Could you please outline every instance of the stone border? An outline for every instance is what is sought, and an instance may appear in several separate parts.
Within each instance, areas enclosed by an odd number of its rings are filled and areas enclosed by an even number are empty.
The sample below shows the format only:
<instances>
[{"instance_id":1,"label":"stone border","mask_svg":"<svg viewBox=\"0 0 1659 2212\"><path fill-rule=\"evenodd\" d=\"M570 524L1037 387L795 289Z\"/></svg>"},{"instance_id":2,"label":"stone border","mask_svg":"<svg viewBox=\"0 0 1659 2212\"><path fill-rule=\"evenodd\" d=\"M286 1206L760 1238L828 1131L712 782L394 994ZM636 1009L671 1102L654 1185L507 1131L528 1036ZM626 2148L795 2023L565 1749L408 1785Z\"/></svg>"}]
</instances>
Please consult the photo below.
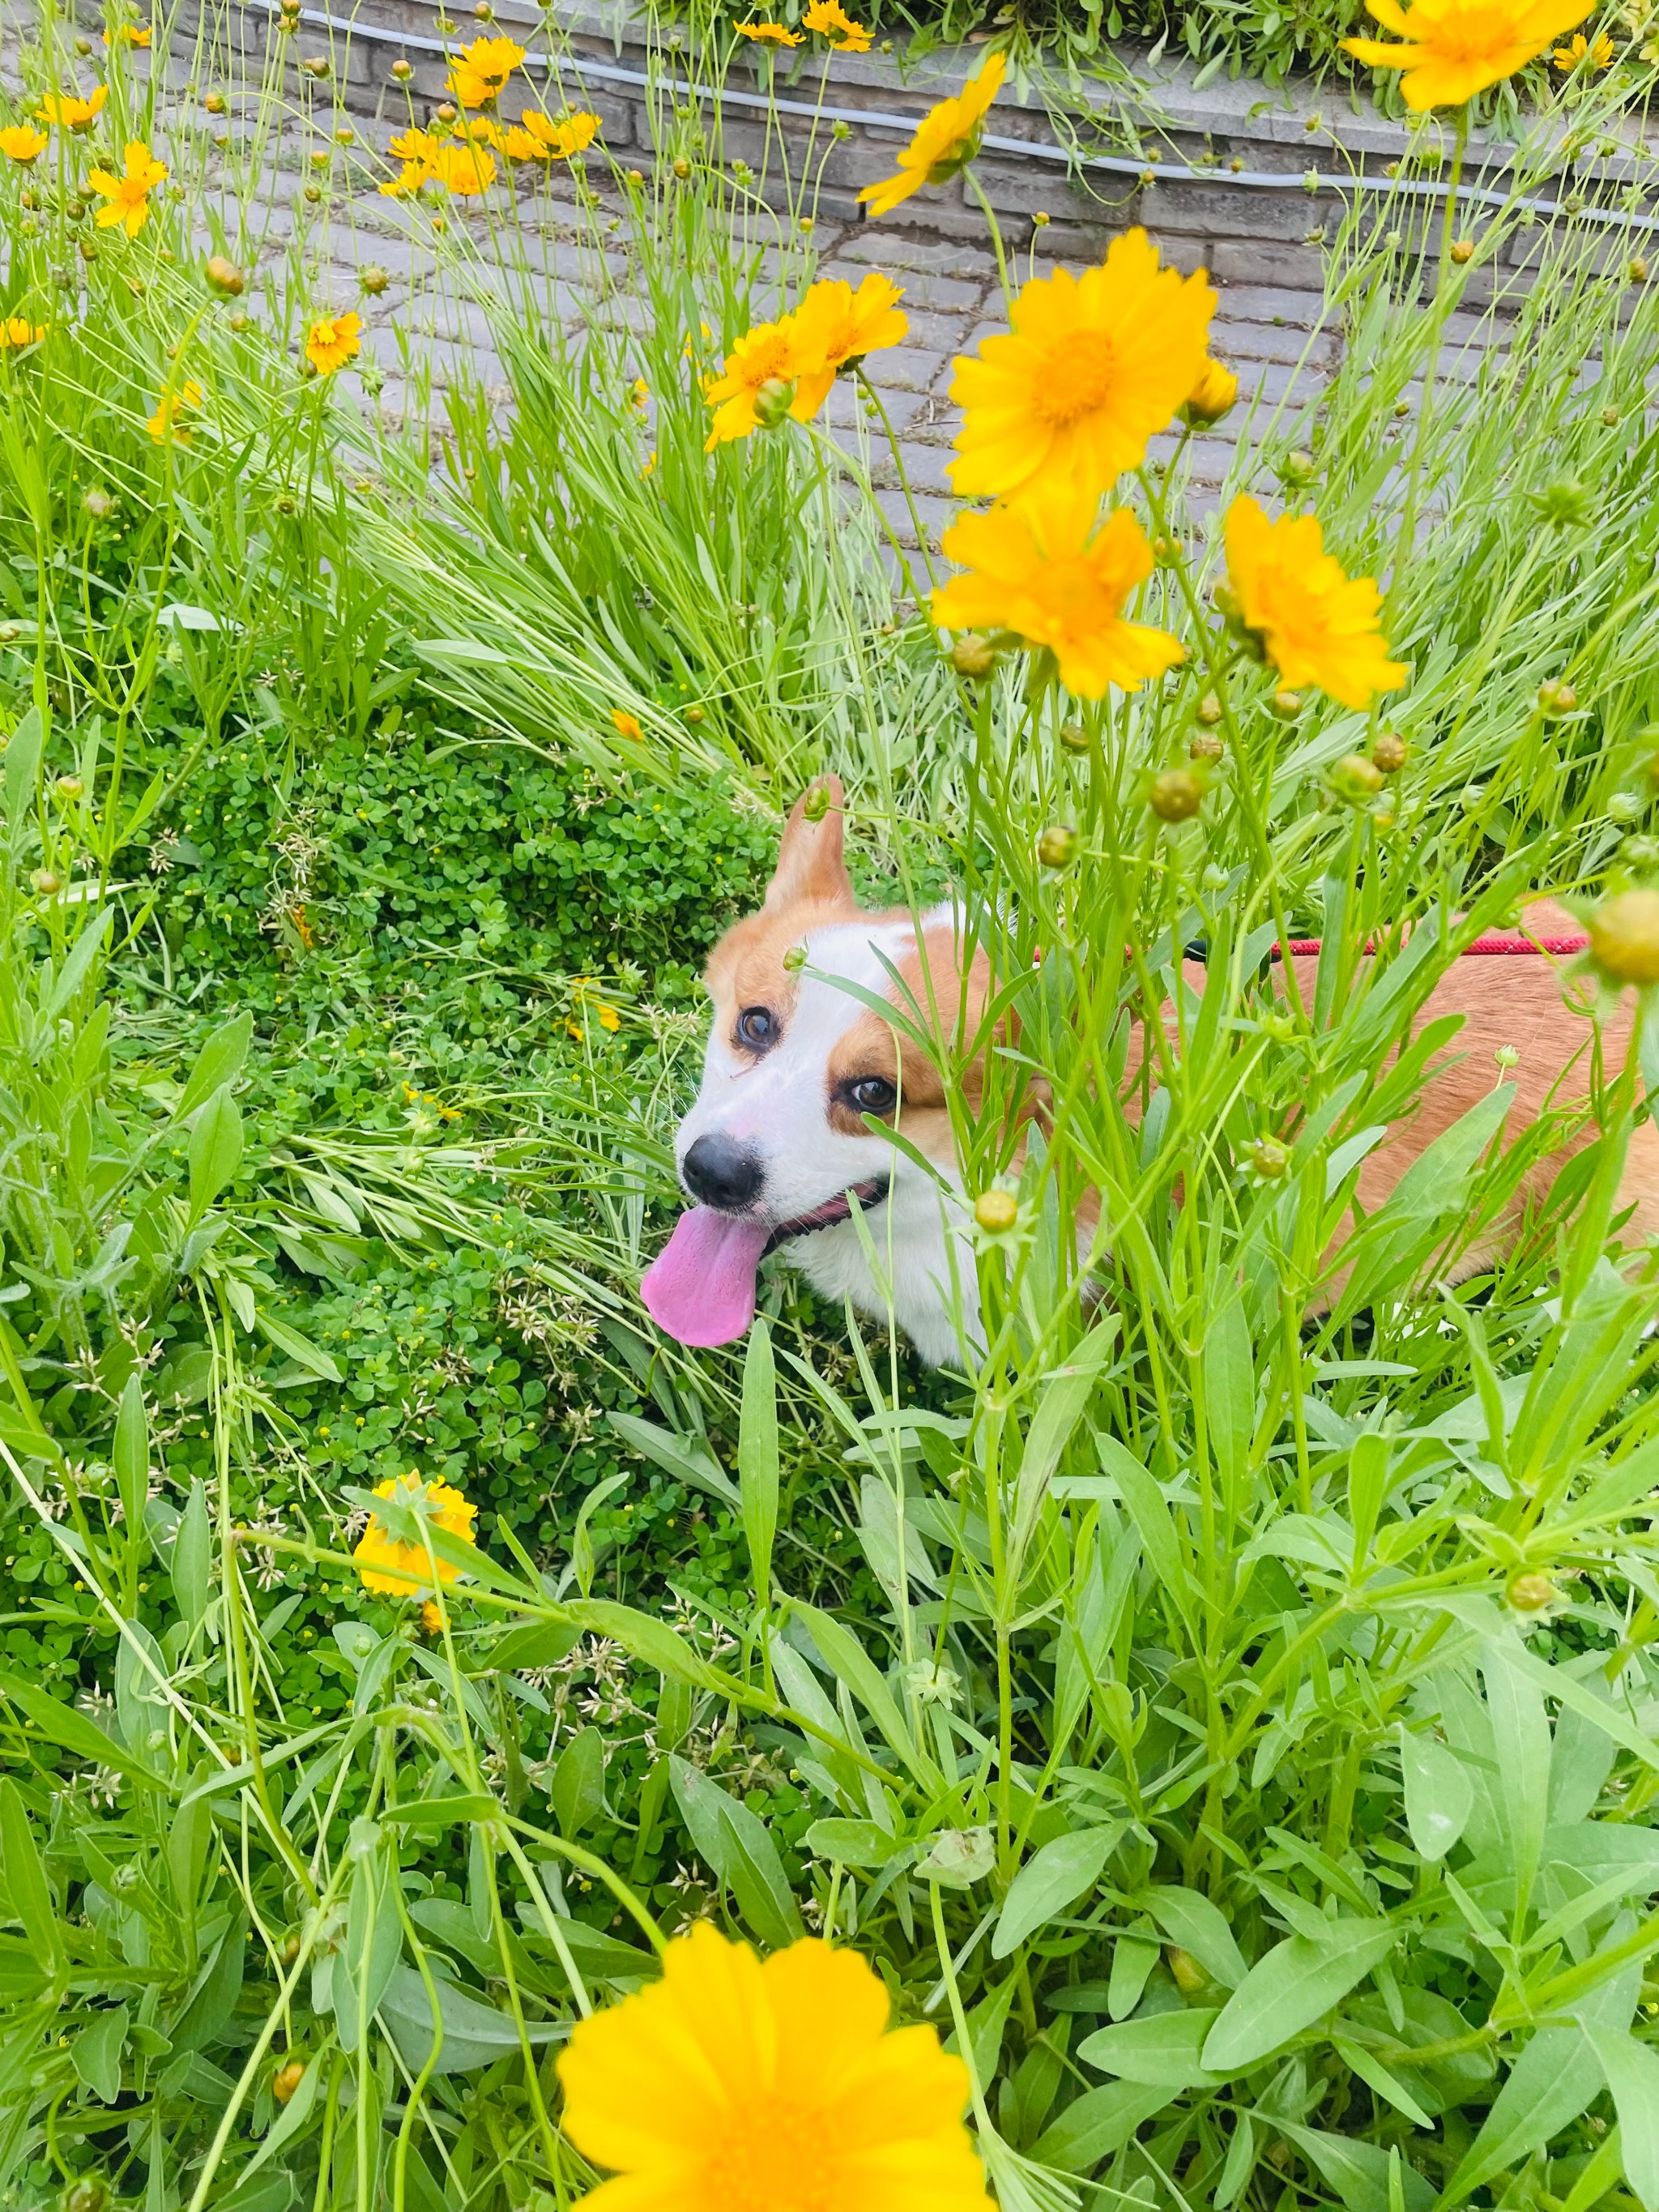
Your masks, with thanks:
<instances>
[{"instance_id":1,"label":"stone border","mask_svg":"<svg viewBox=\"0 0 1659 2212\"><path fill-rule=\"evenodd\" d=\"M1358 189L1421 238L1429 235L1448 185L1428 177L1388 174L1421 145L1420 134L1336 87L1328 90L1346 112L1330 118L1310 87L1276 93L1243 78L1196 87L1191 68L1175 64L1052 106L1036 88L1006 88L993 110L975 176L1021 247L1032 241L1032 216L1046 216L1039 251L1097 254L1102 238L1139 222L1178 267L1207 266L1219 281L1311 286L1323 283L1327 225ZM666 96L720 110L725 156L759 162L766 137L757 118L770 110L787 136L811 147L819 210L830 220L859 221L857 188L890 168L893 152L933 100L957 88L983 58L974 45L927 55L744 52L717 89L687 77L673 42L656 42L624 0L579 0L557 17L564 49L551 96L576 98L601 115L610 151L649 150L651 101ZM445 39L441 0L362 0L349 11L302 5L298 41L277 32L278 0L233 0L231 36L246 65L263 60L273 40L286 46L294 84L301 55L326 50L343 103L356 111L402 116L410 98L428 111L446 97L446 56L485 29L465 14ZM1620 204L1653 175L1652 158L1632 116L1620 119L1629 152L1591 162L1559 158L1573 191L1522 202L1532 223L1575 219L1605 229L1613 258L1659 230L1659 213ZM877 229L981 240L984 218L959 181L912 197ZM1460 205L1502 204L1511 189L1513 149L1492 138L1472 140ZM494 23L505 32L533 33L544 20L532 0L499 0ZM1522 233L1481 289L1516 285L1537 245ZM224 16L208 0L191 0L179 23L218 46ZM1069 150L1054 134L1056 112L1091 145L1087 154ZM413 75L401 84L390 75L393 62L407 62Z\"/></svg>"}]
</instances>

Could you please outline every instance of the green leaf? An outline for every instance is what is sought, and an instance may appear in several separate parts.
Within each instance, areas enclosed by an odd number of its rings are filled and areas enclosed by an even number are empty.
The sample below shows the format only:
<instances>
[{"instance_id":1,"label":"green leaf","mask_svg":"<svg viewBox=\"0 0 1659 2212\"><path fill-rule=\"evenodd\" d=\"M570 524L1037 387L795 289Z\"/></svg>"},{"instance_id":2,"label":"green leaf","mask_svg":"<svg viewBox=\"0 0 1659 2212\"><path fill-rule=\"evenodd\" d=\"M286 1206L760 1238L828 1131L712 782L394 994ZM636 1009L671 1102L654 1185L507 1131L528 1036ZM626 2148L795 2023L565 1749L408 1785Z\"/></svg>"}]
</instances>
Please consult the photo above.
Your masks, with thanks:
<instances>
[{"instance_id":1,"label":"green leaf","mask_svg":"<svg viewBox=\"0 0 1659 2212\"><path fill-rule=\"evenodd\" d=\"M1474 1780L1459 1758L1434 1737L1411 1730L1402 1723L1399 1734L1407 1824L1413 1845L1425 1860L1438 1861L1462 1837L1474 1805Z\"/></svg>"},{"instance_id":2,"label":"green leaf","mask_svg":"<svg viewBox=\"0 0 1659 2212\"><path fill-rule=\"evenodd\" d=\"M1275 2118L1272 2125L1300 2149L1324 2179L1346 2212L1396 2212L1390 2190L1390 2174L1397 2171L1400 2177L1400 2201L1404 2212L1428 2212L1436 2197L1432 2187L1416 2169L1379 2145L1306 2127Z\"/></svg>"},{"instance_id":3,"label":"green leaf","mask_svg":"<svg viewBox=\"0 0 1659 2212\"><path fill-rule=\"evenodd\" d=\"M446 2075L475 2070L522 2049L526 2038L532 2046L541 2046L568 2036L570 2022L528 2025L522 2036L511 2016L483 2003L445 1979L434 1978L442 2045L433 2072ZM412 2073L426 2065L434 2041L434 2013L424 1983L417 1970L398 1962L387 1980L378 2014Z\"/></svg>"},{"instance_id":4,"label":"green leaf","mask_svg":"<svg viewBox=\"0 0 1659 2212\"><path fill-rule=\"evenodd\" d=\"M256 1327L272 1346L287 1355L310 1373L336 1383L343 1382L343 1374L332 1357L287 1322L276 1318L262 1306L256 1310Z\"/></svg>"},{"instance_id":5,"label":"green leaf","mask_svg":"<svg viewBox=\"0 0 1659 2212\"><path fill-rule=\"evenodd\" d=\"M1076 2098L1040 2137L1030 2155L1039 2165L1074 2174L1087 2175L1105 2159L1124 2148L1145 2120L1162 2111L1175 2093L1125 2079L1106 2083Z\"/></svg>"},{"instance_id":6,"label":"green leaf","mask_svg":"<svg viewBox=\"0 0 1659 2212\"><path fill-rule=\"evenodd\" d=\"M216 1091L234 1081L241 1069L252 1034L253 1023L251 1012L245 1012L214 1032L203 1047L173 1110L176 1121L187 1121Z\"/></svg>"},{"instance_id":7,"label":"green leaf","mask_svg":"<svg viewBox=\"0 0 1659 2212\"><path fill-rule=\"evenodd\" d=\"M113 1438L112 1459L118 1489L129 1532L143 1530L150 1475L149 1438L141 1377L137 1370L129 1376L121 1395Z\"/></svg>"},{"instance_id":8,"label":"green leaf","mask_svg":"<svg viewBox=\"0 0 1659 2212\"><path fill-rule=\"evenodd\" d=\"M1194 2008L1153 2014L1108 2026L1091 2033L1078 2045L1078 2057L1103 2071L1171 2093L1190 2087L1220 2086L1228 2076L1207 2069L1201 2053L1220 2014L1214 2008Z\"/></svg>"},{"instance_id":9,"label":"green leaf","mask_svg":"<svg viewBox=\"0 0 1659 2212\"><path fill-rule=\"evenodd\" d=\"M1212 1980L1229 1989L1236 1989L1245 1978L1249 1970L1227 1921L1212 1902L1198 1892L1171 1884L1136 1893L1131 1901L1155 1920L1174 1943L1190 1953Z\"/></svg>"},{"instance_id":10,"label":"green leaf","mask_svg":"<svg viewBox=\"0 0 1659 2212\"><path fill-rule=\"evenodd\" d=\"M1019 1870L1010 1887L992 1941L993 1956L1006 1957L1045 1923L1075 1904L1098 1881L1107 1860L1122 1832L1121 1825L1083 1829L1057 1838L1042 1847Z\"/></svg>"},{"instance_id":11,"label":"green leaf","mask_svg":"<svg viewBox=\"0 0 1659 2212\"><path fill-rule=\"evenodd\" d=\"M744 1365L738 1445L741 1510L755 1590L762 1610L769 1608L772 1558L779 1504L779 1454L775 1364L769 1328L763 1317L757 1317L751 1326Z\"/></svg>"},{"instance_id":12,"label":"green leaf","mask_svg":"<svg viewBox=\"0 0 1659 2212\"><path fill-rule=\"evenodd\" d=\"M968 2055L975 2079L982 2091L988 2088L994 2077L1000 2055L1017 1978L1011 1974L967 2012ZM961 2039L954 2031L945 2041L945 2049L952 2055L962 2055Z\"/></svg>"},{"instance_id":13,"label":"green leaf","mask_svg":"<svg viewBox=\"0 0 1659 2212\"><path fill-rule=\"evenodd\" d=\"M682 1482L706 1491L735 1510L741 1507L740 1492L707 1452L652 1423L632 1414L612 1411L606 1413L607 1421L623 1442Z\"/></svg>"},{"instance_id":14,"label":"green leaf","mask_svg":"<svg viewBox=\"0 0 1659 2212\"><path fill-rule=\"evenodd\" d=\"M562 1836L574 1838L604 1810L605 1760L604 1739L600 1729L589 1725L573 1737L559 1757L550 1784L550 1799Z\"/></svg>"},{"instance_id":15,"label":"green leaf","mask_svg":"<svg viewBox=\"0 0 1659 2212\"><path fill-rule=\"evenodd\" d=\"M882 1866L909 1847L872 1821L851 1819L828 1818L817 1820L806 1832L804 1840L807 1849L815 1855L842 1865L872 1867Z\"/></svg>"},{"instance_id":16,"label":"green leaf","mask_svg":"<svg viewBox=\"0 0 1659 2212\"><path fill-rule=\"evenodd\" d=\"M76 940L43 1000L41 1011L46 1019L52 1020L61 1016L86 983L94 964L104 950L111 931L112 916L106 915L94 923L86 926Z\"/></svg>"},{"instance_id":17,"label":"green leaf","mask_svg":"<svg viewBox=\"0 0 1659 2212\"><path fill-rule=\"evenodd\" d=\"M21 820L34 802L46 729L39 708L32 706L13 730L5 750L5 800L8 820L15 846Z\"/></svg>"},{"instance_id":18,"label":"green leaf","mask_svg":"<svg viewBox=\"0 0 1659 2212\"><path fill-rule=\"evenodd\" d=\"M686 1639L664 1620L613 1601L589 1600L568 1602L562 1609L566 1619L581 1631L617 1641L633 1656L665 1676L718 1695L732 1695L738 1686L719 1669L702 1659Z\"/></svg>"},{"instance_id":19,"label":"green leaf","mask_svg":"<svg viewBox=\"0 0 1659 2212\"><path fill-rule=\"evenodd\" d=\"M234 1178L243 1156L242 1121L228 1084L221 1085L198 1111L191 1131L188 1150L191 1196L190 1219L198 1221Z\"/></svg>"},{"instance_id":20,"label":"green leaf","mask_svg":"<svg viewBox=\"0 0 1659 2212\"><path fill-rule=\"evenodd\" d=\"M61 1968L64 1954L57 1909L44 1863L21 1796L14 1782L0 1778L0 1880L8 1905L7 1917L21 1923L43 1965L54 1974Z\"/></svg>"},{"instance_id":21,"label":"green leaf","mask_svg":"<svg viewBox=\"0 0 1659 2212\"><path fill-rule=\"evenodd\" d=\"M71 2059L77 2075L105 2105L114 2106L119 2098L122 2083L121 2059L129 2027L129 2014L125 2004L97 2013L75 2040Z\"/></svg>"},{"instance_id":22,"label":"green leaf","mask_svg":"<svg viewBox=\"0 0 1659 2212\"><path fill-rule=\"evenodd\" d=\"M1431 2118L1395 2075L1375 2055L1349 2038L1333 2032L1332 2043L1339 2056L1374 2092L1412 2119L1416 2125L1427 2129L1434 2124Z\"/></svg>"},{"instance_id":23,"label":"green leaf","mask_svg":"<svg viewBox=\"0 0 1659 2212\"><path fill-rule=\"evenodd\" d=\"M806 1625L821 1658L866 1708L884 1740L919 1783L929 1789L939 1786L941 1778L937 1769L915 1741L882 1674L850 1629L831 1615L798 1599L793 1601L792 1610Z\"/></svg>"},{"instance_id":24,"label":"green leaf","mask_svg":"<svg viewBox=\"0 0 1659 2212\"><path fill-rule=\"evenodd\" d=\"M1584 2031L1599 2061L1613 2101L1618 2119L1625 2176L1628 2186L1648 2212L1659 2212L1659 2054L1626 2033L1586 2026Z\"/></svg>"},{"instance_id":25,"label":"green leaf","mask_svg":"<svg viewBox=\"0 0 1659 2212\"><path fill-rule=\"evenodd\" d=\"M1223 2008L1204 2050L1206 2065L1225 2079L1246 2070L1324 2015L1395 1947L1400 1933L1391 1923L1353 1920L1334 1922L1322 1937L1293 1936L1279 1944L1257 1963Z\"/></svg>"},{"instance_id":26,"label":"green leaf","mask_svg":"<svg viewBox=\"0 0 1659 2212\"><path fill-rule=\"evenodd\" d=\"M1463 2202L1486 2179L1530 2157L1583 2112L1601 2086L1602 2069L1599 2057L1577 2027L1540 2029L1522 2051L1491 2106L1480 2130L1444 2187L1442 2201L1449 2204Z\"/></svg>"},{"instance_id":27,"label":"green leaf","mask_svg":"<svg viewBox=\"0 0 1659 2212\"><path fill-rule=\"evenodd\" d=\"M185 1621L193 1628L202 1621L210 1600L212 1542L205 1486L199 1477L192 1478L188 1500L179 1523L171 1559L173 1595Z\"/></svg>"},{"instance_id":28,"label":"green leaf","mask_svg":"<svg viewBox=\"0 0 1659 2212\"><path fill-rule=\"evenodd\" d=\"M700 1770L675 1755L670 1760L671 1786L698 1855L710 1869L732 1889L750 1919L756 1933L776 1948L799 1939L803 1932L795 1902L774 1841L761 1819Z\"/></svg>"},{"instance_id":29,"label":"green leaf","mask_svg":"<svg viewBox=\"0 0 1659 2212\"><path fill-rule=\"evenodd\" d=\"M171 1784L117 1744L111 1736L77 1711L63 1704L10 1670L0 1667L0 1693L19 1706L41 1734L76 1757L112 1768L138 1786L167 1791Z\"/></svg>"},{"instance_id":30,"label":"green leaf","mask_svg":"<svg viewBox=\"0 0 1659 2212\"><path fill-rule=\"evenodd\" d=\"M504 1808L494 1797L477 1794L459 1794L439 1797L417 1799L404 1803L385 1807L379 1816L385 1824L423 1829L450 1826L460 1823L502 1819Z\"/></svg>"}]
</instances>

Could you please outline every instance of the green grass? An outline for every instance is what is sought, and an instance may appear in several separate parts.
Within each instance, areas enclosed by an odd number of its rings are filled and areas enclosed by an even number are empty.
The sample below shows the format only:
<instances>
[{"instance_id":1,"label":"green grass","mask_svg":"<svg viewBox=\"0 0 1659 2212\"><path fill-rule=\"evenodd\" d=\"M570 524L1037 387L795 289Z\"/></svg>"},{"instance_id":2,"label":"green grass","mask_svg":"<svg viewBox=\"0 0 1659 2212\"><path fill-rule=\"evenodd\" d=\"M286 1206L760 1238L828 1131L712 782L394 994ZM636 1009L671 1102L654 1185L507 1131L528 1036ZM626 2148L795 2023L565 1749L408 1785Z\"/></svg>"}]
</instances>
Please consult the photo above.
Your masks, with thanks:
<instances>
[{"instance_id":1,"label":"green grass","mask_svg":"<svg viewBox=\"0 0 1659 2212\"><path fill-rule=\"evenodd\" d=\"M1317 409L1252 426L1237 482L1288 489L1350 569L1385 582L1408 686L1387 708L1408 763L1382 794L1332 769L1364 744L1367 719L1313 699L1283 720L1206 612L1214 526L1188 506L1184 456L1126 494L1168 546L1147 616L1192 648L1188 668L1133 701L1083 709L1010 660L967 684L906 595L852 467L799 427L704 453L697 370L811 274L794 223L774 216L665 114L664 155L692 171L579 210L589 251L625 244L642 316L580 346L549 326L534 224L494 201L477 246L458 222L437 276L477 298L482 254L504 269L495 323L515 405L506 421L463 382L399 437L348 396L305 381L306 258L346 217L353 153L338 153L278 288L215 301L184 227L205 184L180 123L177 177L130 248L78 216L51 167L0 179L16 230L6 307L53 327L40 350L0 364L0 2188L19 2206L488 2208L575 2200L596 2178L561 2134L555 2059L569 2021L653 1971L650 1938L708 1914L766 1946L832 1933L973 2058L972 2124L1006 2212L1079 2205L1572 2208L1659 2201L1651 2143L1658 1871L1651 1271L1608 1257L1623 1148L1653 1059L1607 1071L1601 1125L1512 1250L1464 1282L1456 1256L1540 1150L1583 1134L1556 1121L1505 1151L1494 1104L1359 1228L1347 1285L1310 1321L1365 1130L1408 1109L1423 1058L1383 1063L1458 945L1528 893L1652 879L1655 305L1572 224L1552 236L1507 343L1467 380L1447 366L1520 217L1482 213L1465 264L1355 221L1334 243L1327 311L1348 339ZM952 884L1019 1018L981 1092L943 1054L969 1191L1018 1191L1017 1224L981 1240L987 1322L957 1369L926 1374L896 1334L815 1307L781 1269L763 1293L766 1327L728 1354L665 1343L636 1303L673 1206L669 1141L701 1048L693 980L704 946L759 894L782 805L823 767L848 778L858 878L872 896L921 902ZM368 1492L412 1465L461 1487L480 1509L470 1570L436 1631L349 1562ZM1128 1024L1174 988L1173 948L1209 939L1211 984L1187 1039L1121 1097ZM1196 819L1171 827L1146 804L1150 778L1187 757L1205 691L1224 692L1224 750ZM1262 980L1273 937L1319 933L1332 949L1316 1000L1285 1008ZM145 429L169 379L204 388L189 444ZM1104 1207L1088 1289L1061 1225L1086 1187ZM1011 1134L1040 1076L1057 1110L1022 1155ZM234 201L223 242L248 256L258 204ZM112 143L149 96L117 76ZM1042 867L1050 824L1076 832L1071 865ZM1281 1176L1260 1172L1261 1139L1284 1131ZM1540 711L1540 684L1570 683L1571 711Z\"/></svg>"}]
</instances>

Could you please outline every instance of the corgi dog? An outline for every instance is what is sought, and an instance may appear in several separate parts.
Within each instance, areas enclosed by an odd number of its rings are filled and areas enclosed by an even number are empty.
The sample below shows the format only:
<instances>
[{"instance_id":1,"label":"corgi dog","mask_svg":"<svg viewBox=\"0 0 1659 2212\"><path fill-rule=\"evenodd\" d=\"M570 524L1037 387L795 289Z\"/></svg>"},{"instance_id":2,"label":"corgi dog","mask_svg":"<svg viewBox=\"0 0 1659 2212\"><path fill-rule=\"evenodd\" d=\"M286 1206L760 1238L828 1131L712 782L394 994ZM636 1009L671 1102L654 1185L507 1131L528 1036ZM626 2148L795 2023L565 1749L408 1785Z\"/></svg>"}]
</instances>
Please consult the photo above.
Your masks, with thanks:
<instances>
[{"instance_id":1,"label":"corgi dog","mask_svg":"<svg viewBox=\"0 0 1659 2212\"><path fill-rule=\"evenodd\" d=\"M960 1354L959 1316L971 1341L978 1319L971 1201L963 1184L939 1068L876 1006L922 1007L940 1037L975 1035L994 980L982 951L964 964L956 910L860 909L844 863L842 787L828 776L793 807L761 911L730 928L712 951L705 976L714 1010L699 1096L678 1131L675 1161L692 1205L641 1284L643 1304L665 1332L687 1346L719 1346L742 1337L754 1316L759 1263L778 1250L823 1294L884 1322L890 1313L927 1363L939 1366ZM1357 1194L1366 1214L1382 1205L1414 1159L1492 1088L1494 1051L1513 1048L1511 1133L1553 1108L1582 1108L1589 1097L1590 1024L1564 1000L1560 963L1545 952L1530 957L1455 959L1421 1007L1420 1023L1461 1014L1455 1057L1433 1064L1413 1113L1395 1125L1364 1160ZM1631 1139L1619 1200L1629 1244L1659 1235L1659 1129L1644 1115ZM1577 927L1562 909L1540 901L1526 909L1528 934L1583 943ZM1623 1003L1602 1029L1608 1064L1622 1060L1632 1018ZM1474 1273L1504 1248L1503 1227L1463 1254L1460 1273ZM1539 1161L1522 1188L1540 1197L1572 1146ZM891 1121L935 1174L871 1130L866 1117ZM1317 954L1294 954L1303 1003L1311 1005ZM1203 965L1187 963L1188 984L1202 993ZM1086 1255L1094 1227L1092 1206L1079 1238ZM970 1105L976 1088L971 1064L961 1077Z\"/></svg>"}]
</instances>

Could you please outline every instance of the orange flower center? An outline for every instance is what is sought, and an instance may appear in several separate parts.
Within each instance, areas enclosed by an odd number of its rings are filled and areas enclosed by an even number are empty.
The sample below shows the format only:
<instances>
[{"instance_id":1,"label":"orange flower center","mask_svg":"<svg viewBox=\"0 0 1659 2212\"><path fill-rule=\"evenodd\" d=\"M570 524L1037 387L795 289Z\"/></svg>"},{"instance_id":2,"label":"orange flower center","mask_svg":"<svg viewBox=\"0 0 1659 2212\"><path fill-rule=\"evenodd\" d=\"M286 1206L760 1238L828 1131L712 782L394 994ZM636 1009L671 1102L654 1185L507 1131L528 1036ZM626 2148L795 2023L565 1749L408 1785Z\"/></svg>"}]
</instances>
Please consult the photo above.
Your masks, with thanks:
<instances>
[{"instance_id":1,"label":"orange flower center","mask_svg":"<svg viewBox=\"0 0 1659 2212\"><path fill-rule=\"evenodd\" d=\"M702 2201L710 2212L836 2212L847 2199L837 2148L822 2110L778 2099L750 2107L745 2121L703 2164Z\"/></svg>"},{"instance_id":2,"label":"orange flower center","mask_svg":"<svg viewBox=\"0 0 1659 2212\"><path fill-rule=\"evenodd\" d=\"M1066 431L1105 405L1119 374L1116 356L1111 336L1103 331L1085 329L1053 342L1042 349L1037 370L1032 380L1032 406L1037 419L1053 432Z\"/></svg>"}]
</instances>

